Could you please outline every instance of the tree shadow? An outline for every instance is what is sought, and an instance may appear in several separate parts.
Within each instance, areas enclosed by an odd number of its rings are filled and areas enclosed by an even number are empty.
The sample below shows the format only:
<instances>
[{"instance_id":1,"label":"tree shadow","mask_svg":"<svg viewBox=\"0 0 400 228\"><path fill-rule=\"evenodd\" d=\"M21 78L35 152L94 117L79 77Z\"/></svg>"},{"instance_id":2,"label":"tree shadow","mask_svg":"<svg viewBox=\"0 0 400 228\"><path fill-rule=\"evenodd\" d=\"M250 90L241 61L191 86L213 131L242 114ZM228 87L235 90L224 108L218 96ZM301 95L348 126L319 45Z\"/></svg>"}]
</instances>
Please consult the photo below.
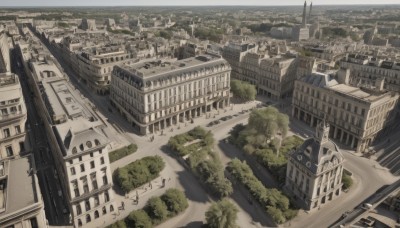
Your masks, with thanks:
<instances>
[{"instance_id":1,"label":"tree shadow","mask_svg":"<svg viewBox=\"0 0 400 228\"><path fill-rule=\"evenodd\" d=\"M243 211L245 211L250 215L253 224L261 224L263 228L264 227L276 227L276 225L266 212L266 210L261 207L252 197L248 192L242 191L242 187L238 186L234 184L233 187L234 187L234 191L231 197Z\"/></svg>"},{"instance_id":2,"label":"tree shadow","mask_svg":"<svg viewBox=\"0 0 400 228\"><path fill-rule=\"evenodd\" d=\"M206 227L205 224L204 225L202 221L194 221L192 222L191 222L187 224L184 226L178 227L181 228L199 228Z\"/></svg>"}]
</instances>

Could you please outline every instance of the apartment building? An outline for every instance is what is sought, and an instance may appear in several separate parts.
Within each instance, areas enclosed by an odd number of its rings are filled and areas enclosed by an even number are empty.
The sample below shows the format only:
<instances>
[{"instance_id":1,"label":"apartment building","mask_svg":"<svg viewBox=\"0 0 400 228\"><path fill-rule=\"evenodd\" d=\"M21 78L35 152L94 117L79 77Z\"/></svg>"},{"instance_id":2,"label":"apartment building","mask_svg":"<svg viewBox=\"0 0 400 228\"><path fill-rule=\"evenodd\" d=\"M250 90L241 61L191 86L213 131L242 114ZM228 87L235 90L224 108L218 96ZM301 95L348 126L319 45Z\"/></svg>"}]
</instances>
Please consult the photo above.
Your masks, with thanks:
<instances>
[{"instance_id":1,"label":"apartment building","mask_svg":"<svg viewBox=\"0 0 400 228\"><path fill-rule=\"evenodd\" d=\"M27 46L30 48L20 48L25 62L25 68L33 94L34 100L45 128L58 176L61 181L62 189L68 203L68 207L74 227L90 227L92 222L104 215L116 210L112 188L111 171L108 155L108 151L110 142L103 132L107 129L104 123L90 104L70 83L67 78L58 67L47 51L37 39L31 37L32 42ZM37 56L30 53L37 53L39 49L43 53Z\"/></svg>"},{"instance_id":2,"label":"apartment building","mask_svg":"<svg viewBox=\"0 0 400 228\"><path fill-rule=\"evenodd\" d=\"M114 67L111 83L110 97L111 102L130 123L142 134L147 134L162 130L173 125L177 125L209 111L214 108L217 109L229 106L230 94L230 77L231 69L228 63L222 57L215 55L208 54L171 62L153 61L145 61L134 64L130 64Z\"/></svg>"},{"instance_id":3,"label":"apartment building","mask_svg":"<svg viewBox=\"0 0 400 228\"><path fill-rule=\"evenodd\" d=\"M385 126L389 126L394 120L394 112L392 112L399 98L399 94L394 92L388 92L383 89L383 84L381 83L379 88L363 88L353 87L346 84L349 80L348 75L343 74L339 76L339 82L330 75L319 73L314 73L295 81L293 100L292 98L292 113L294 117L307 123L314 128L324 117L330 125L330 137L359 151L364 151L373 141L377 135Z\"/></svg>"}]
</instances>

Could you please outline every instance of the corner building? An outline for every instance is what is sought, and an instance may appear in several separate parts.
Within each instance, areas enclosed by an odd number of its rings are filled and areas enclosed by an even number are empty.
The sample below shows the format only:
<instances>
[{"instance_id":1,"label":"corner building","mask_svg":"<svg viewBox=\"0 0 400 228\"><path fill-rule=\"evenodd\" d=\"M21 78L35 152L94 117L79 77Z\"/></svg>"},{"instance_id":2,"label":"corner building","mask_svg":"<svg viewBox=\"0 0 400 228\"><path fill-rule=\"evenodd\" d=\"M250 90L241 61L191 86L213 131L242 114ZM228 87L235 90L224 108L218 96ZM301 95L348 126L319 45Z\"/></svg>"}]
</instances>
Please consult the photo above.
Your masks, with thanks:
<instances>
[{"instance_id":1,"label":"corner building","mask_svg":"<svg viewBox=\"0 0 400 228\"><path fill-rule=\"evenodd\" d=\"M143 134L147 134L162 130L173 125L183 123L212 110L223 108L229 106L230 94L230 78L231 68L227 62L221 57L216 55L202 55L173 62L151 61L146 61L134 64L114 67L112 75L110 94L111 102L129 122Z\"/></svg>"},{"instance_id":2,"label":"corner building","mask_svg":"<svg viewBox=\"0 0 400 228\"><path fill-rule=\"evenodd\" d=\"M329 124L325 123L325 121L321 121L317 127L315 137L307 139L298 149L290 153L287 166L286 182L285 187L292 197L296 199L305 210L310 210L315 209L339 196L341 192L342 185L343 165L344 159L339 149L329 138Z\"/></svg>"},{"instance_id":3,"label":"corner building","mask_svg":"<svg viewBox=\"0 0 400 228\"><path fill-rule=\"evenodd\" d=\"M294 117L308 124L312 127L316 127L319 122L325 117L330 126L330 137L345 145L349 146L359 152L364 151L374 140L379 132L387 126L393 124L395 120L394 109L399 98L399 94L382 90L383 86L379 89L365 88L359 88L350 86L345 83L339 83L329 75L320 73L314 73L295 81L294 95L292 102L292 113ZM342 80L344 82L348 81L348 77Z\"/></svg>"}]
</instances>

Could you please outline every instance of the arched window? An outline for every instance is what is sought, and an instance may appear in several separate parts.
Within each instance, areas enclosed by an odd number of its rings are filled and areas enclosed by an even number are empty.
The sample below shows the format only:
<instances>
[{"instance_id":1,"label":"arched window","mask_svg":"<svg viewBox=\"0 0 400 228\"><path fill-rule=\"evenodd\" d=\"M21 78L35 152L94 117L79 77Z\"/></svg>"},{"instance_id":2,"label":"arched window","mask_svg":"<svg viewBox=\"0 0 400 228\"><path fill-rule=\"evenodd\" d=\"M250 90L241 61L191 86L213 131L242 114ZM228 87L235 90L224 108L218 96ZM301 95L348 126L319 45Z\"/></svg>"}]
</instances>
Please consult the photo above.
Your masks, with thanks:
<instances>
[{"instance_id":1,"label":"arched window","mask_svg":"<svg viewBox=\"0 0 400 228\"><path fill-rule=\"evenodd\" d=\"M115 210L114 209L113 205L110 205L110 210L111 212Z\"/></svg>"},{"instance_id":2,"label":"arched window","mask_svg":"<svg viewBox=\"0 0 400 228\"><path fill-rule=\"evenodd\" d=\"M84 148L83 144L79 144L81 145L79 146L81 151L85 150L84 149Z\"/></svg>"},{"instance_id":3,"label":"arched window","mask_svg":"<svg viewBox=\"0 0 400 228\"><path fill-rule=\"evenodd\" d=\"M104 193L105 201L106 202L107 202L111 199L109 199L109 195L107 191Z\"/></svg>"},{"instance_id":4,"label":"arched window","mask_svg":"<svg viewBox=\"0 0 400 228\"><path fill-rule=\"evenodd\" d=\"M81 219L78 219L78 227L81 227L82 225L82 223Z\"/></svg>"},{"instance_id":5,"label":"arched window","mask_svg":"<svg viewBox=\"0 0 400 228\"><path fill-rule=\"evenodd\" d=\"M87 214L86 217L86 223L87 223L91 222L91 218L89 214Z\"/></svg>"},{"instance_id":6,"label":"arched window","mask_svg":"<svg viewBox=\"0 0 400 228\"><path fill-rule=\"evenodd\" d=\"M105 215L107 213L106 208L107 207L103 207L102 210L103 215Z\"/></svg>"},{"instance_id":7,"label":"arched window","mask_svg":"<svg viewBox=\"0 0 400 228\"><path fill-rule=\"evenodd\" d=\"M98 146L100 145L100 141L97 139L93 140L95 141L95 145Z\"/></svg>"},{"instance_id":8,"label":"arched window","mask_svg":"<svg viewBox=\"0 0 400 228\"><path fill-rule=\"evenodd\" d=\"M76 155L77 151L76 147L73 147L72 152L74 155L75 153Z\"/></svg>"},{"instance_id":9,"label":"arched window","mask_svg":"<svg viewBox=\"0 0 400 228\"><path fill-rule=\"evenodd\" d=\"M94 212L94 217L95 219L99 217L99 214L97 210Z\"/></svg>"}]
</instances>

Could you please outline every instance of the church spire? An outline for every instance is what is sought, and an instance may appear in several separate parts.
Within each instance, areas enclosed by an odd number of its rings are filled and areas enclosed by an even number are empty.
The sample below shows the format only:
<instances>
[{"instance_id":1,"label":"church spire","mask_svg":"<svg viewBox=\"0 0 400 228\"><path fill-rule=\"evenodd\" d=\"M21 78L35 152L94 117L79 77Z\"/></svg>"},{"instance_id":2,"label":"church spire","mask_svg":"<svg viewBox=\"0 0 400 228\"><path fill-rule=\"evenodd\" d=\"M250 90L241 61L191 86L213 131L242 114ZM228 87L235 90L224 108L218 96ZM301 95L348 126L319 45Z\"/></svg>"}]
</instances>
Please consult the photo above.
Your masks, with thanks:
<instances>
[{"instance_id":1,"label":"church spire","mask_svg":"<svg viewBox=\"0 0 400 228\"><path fill-rule=\"evenodd\" d=\"M303 29L306 25L306 13L307 3L305 0L304 4L303 13L302 19L302 23Z\"/></svg>"},{"instance_id":2,"label":"church spire","mask_svg":"<svg viewBox=\"0 0 400 228\"><path fill-rule=\"evenodd\" d=\"M311 18L312 12L312 7L313 5L311 1L309 12L309 18Z\"/></svg>"}]
</instances>

